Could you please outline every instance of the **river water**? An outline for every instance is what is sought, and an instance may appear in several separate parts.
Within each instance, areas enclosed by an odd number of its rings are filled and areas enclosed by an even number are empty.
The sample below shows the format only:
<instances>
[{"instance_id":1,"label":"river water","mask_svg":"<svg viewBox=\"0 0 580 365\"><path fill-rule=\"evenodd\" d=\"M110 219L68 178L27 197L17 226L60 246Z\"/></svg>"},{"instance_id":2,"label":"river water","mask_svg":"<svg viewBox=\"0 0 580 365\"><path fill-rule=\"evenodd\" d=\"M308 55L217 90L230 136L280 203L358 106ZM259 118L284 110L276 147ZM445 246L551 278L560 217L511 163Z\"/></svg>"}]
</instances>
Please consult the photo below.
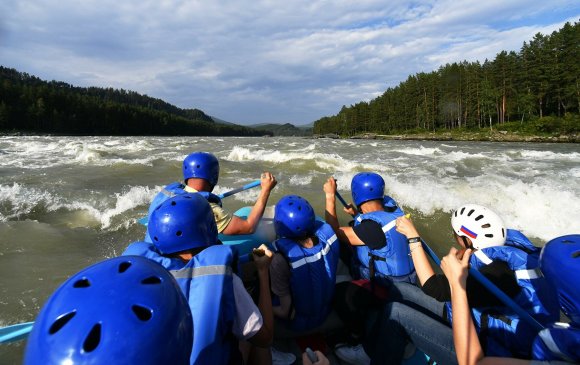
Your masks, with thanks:
<instances>
[{"instance_id":1,"label":"river water","mask_svg":"<svg viewBox=\"0 0 580 365\"><path fill-rule=\"evenodd\" d=\"M580 232L580 144L553 144L415 141L343 140L293 138L137 137L0 137L0 326L33 320L44 302L56 287L71 275L88 265L120 254L129 243L142 238L146 229L136 221L146 214L149 201L164 185L180 179L182 159L192 151L208 151L217 155L221 165L220 180L215 192L225 192L259 178L261 171L272 171L279 182L270 199L272 204L286 194L298 194L308 199L319 215L323 216L324 197L321 186L332 173L338 180L339 193L350 199L350 180L359 171L377 171L385 178L387 192L413 217L423 236L439 255L446 254L451 243L450 212L464 203L475 203L491 207L502 216L509 227L522 230L537 246L558 235ZM224 208L233 211L254 202L258 190L250 190L224 199ZM0 345L0 364L20 363L24 344ZM350 217L341 213L341 222L346 224Z\"/></svg>"}]
</instances>

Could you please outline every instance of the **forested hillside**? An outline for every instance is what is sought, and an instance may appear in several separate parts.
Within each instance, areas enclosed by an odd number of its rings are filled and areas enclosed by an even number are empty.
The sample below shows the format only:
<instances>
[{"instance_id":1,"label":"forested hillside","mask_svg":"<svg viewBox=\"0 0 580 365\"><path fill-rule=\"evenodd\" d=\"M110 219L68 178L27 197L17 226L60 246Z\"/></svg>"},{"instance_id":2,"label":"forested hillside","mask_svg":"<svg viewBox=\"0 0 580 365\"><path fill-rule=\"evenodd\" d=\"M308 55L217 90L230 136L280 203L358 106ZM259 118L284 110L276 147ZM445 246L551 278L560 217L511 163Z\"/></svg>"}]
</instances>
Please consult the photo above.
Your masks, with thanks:
<instances>
[{"instance_id":1,"label":"forested hillside","mask_svg":"<svg viewBox=\"0 0 580 365\"><path fill-rule=\"evenodd\" d=\"M548 35L536 34L532 40L524 43L519 52L500 52L493 61L452 63L441 67L436 71L409 76L407 80L392 88L387 89L382 95L369 102L361 102L349 107L343 106L338 115L322 118L315 122L314 134L334 133L349 136L367 132L386 134L448 130L464 128L471 129L492 128L496 126L518 128L532 132L575 133L580 132L580 23L573 24L567 23L563 28Z\"/></svg>"},{"instance_id":2,"label":"forested hillside","mask_svg":"<svg viewBox=\"0 0 580 365\"><path fill-rule=\"evenodd\" d=\"M159 99L153 98L131 91L92 87L87 88L75 87L67 83L54 81L48 82L22 72L0 66L0 132L48 133L55 134L88 135L207 135L242 136L263 135L264 132L236 125L217 124L200 109L181 109Z\"/></svg>"}]
</instances>

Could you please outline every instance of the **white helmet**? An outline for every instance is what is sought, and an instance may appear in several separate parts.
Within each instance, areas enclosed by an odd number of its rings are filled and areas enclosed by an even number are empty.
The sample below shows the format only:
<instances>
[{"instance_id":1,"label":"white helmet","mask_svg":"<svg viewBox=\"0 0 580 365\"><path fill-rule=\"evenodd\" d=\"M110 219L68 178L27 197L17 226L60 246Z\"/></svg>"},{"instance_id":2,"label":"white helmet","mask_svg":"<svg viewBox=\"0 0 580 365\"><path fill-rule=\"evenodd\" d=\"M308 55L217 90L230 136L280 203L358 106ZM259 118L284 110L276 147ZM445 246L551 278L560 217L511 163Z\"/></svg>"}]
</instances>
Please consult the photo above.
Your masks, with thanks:
<instances>
[{"instance_id":1,"label":"white helmet","mask_svg":"<svg viewBox=\"0 0 580 365\"><path fill-rule=\"evenodd\" d=\"M500 217L488 208L474 204L467 204L457 209L452 215L451 220L452 228L458 236L462 236L470 238L474 249L481 249L496 246L503 246L506 240L506 229Z\"/></svg>"}]
</instances>

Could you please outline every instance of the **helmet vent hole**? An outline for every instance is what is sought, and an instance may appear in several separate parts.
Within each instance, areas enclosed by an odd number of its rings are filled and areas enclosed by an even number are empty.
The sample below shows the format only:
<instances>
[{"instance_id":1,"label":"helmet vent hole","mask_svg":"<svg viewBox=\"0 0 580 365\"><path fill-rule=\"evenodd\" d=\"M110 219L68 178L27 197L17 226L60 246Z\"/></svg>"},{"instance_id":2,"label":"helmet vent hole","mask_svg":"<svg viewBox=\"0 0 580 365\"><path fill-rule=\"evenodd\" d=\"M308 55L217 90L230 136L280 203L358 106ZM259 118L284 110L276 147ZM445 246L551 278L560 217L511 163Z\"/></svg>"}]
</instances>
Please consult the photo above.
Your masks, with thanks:
<instances>
[{"instance_id":1,"label":"helmet vent hole","mask_svg":"<svg viewBox=\"0 0 580 365\"><path fill-rule=\"evenodd\" d=\"M177 237L181 237L182 235L182 231L177 231L176 234Z\"/></svg>"},{"instance_id":2,"label":"helmet vent hole","mask_svg":"<svg viewBox=\"0 0 580 365\"><path fill-rule=\"evenodd\" d=\"M161 284L162 282L161 278L160 278L156 276L152 276L147 278L146 278L141 281L142 284L150 285L153 284Z\"/></svg>"},{"instance_id":3,"label":"helmet vent hole","mask_svg":"<svg viewBox=\"0 0 580 365\"><path fill-rule=\"evenodd\" d=\"M202 167L198 164L196 166L196 168L200 169L198 168Z\"/></svg>"},{"instance_id":4,"label":"helmet vent hole","mask_svg":"<svg viewBox=\"0 0 580 365\"><path fill-rule=\"evenodd\" d=\"M468 217L472 215L473 214L475 210L474 211L473 209L469 211L467 215Z\"/></svg>"},{"instance_id":5,"label":"helmet vent hole","mask_svg":"<svg viewBox=\"0 0 580 365\"><path fill-rule=\"evenodd\" d=\"M157 236L153 236L155 237L153 238L156 242L159 241L158 237Z\"/></svg>"},{"instance_id":6,"label":"helmet vent hole","mask_svg":"<svg viewBox=\"0 0 580 365\"><path fill-rule=\"evenodd\" d=\"M457 213L459 212L455 211L454 214L455 217L457 217Z\"/></svg>"},{"instance_id":7,"label":"helmet vent hole","mask_svg":"<svg viewBox=\"0 0 580 365\"><path fill-rule=\"evenodd\" d=\"M143 306L137 305L132 305L132 310L139 320L144 321L148 321L152 318L153 312L153 310L149 308Z\"/></svg>"},{"instance_id":8,"label":"helmet vent hole","mask_svg":"<svg viewBox=\"0 0 580 365\"><path fill-rule=\"evenodd\" d=\"M298 210L301 211L302 209L302 207L300 206L298 206Z\"/></svg>"},{"instance_id":9,"label":"helmet vent hole","mask_svg":"<svg viewBox=\"0 0 580 365\"><path fill-rule=\"evenodd\" d=\"M478 221L482 219L483 217L483 215L480 215L476 217L475 220L476 221Z\"/></svg>"},{"instance_id":10,"label":"helmet vent hole","mask_svg":"<svg viewBox=\"0 0 580 365\"><path fill-rule=\"evenodd\" d=\"M119 273L123 273L127 270L128 270L131 265L132 265L131 262L125 261L127 262L123 262L119 265L118 270Z\"/></svg>"},{"instance_id":11,"label":"helmet vent hole","mask_svg":"<svg viewBox=\"0 0 580 365\"><path fill-rule=\"evenodd\" d=\"M76 315L76 311L72 311L60 317L50 326L49 330L49 334L52 335L59 331L62 328Z\"/></svg>"},{"instance_id":12,"label":"helmet vent hole","mask_svg":"<svg viewBox=\"0 0 580 365\"><path fill-rule=\"evenodd\" d=\"M505 230L506 229L502 228L502 237L505 238Z\"/></svg>"},{"instance_id":13,"label":"helmet vent hole","mask_svg":"<svg viewBox=\"0 0 580 365\"><path fill-rule=\"evenodd\" d=\"M465 207L464 206L461 210L460 214L463 215L464 211L465 211Z\"/></svg>"},{"instance_id":14,"label":"helmet vent hole","mask_svg":"<svg viewBox=\"0 0 580 365\"><path fill-rule=\"evenodd\" d=\"M91 285L89 280L87 278L83 278L81 279L76 281L73 285L74 288L85 288L90 286Z\"/></svg>"},{"instance_id":15,"label":"helmet vent hole","mask_svg":"<svg viewBox=\"0 0 580 365\"><path fill-rule=\"evenodd\" d=\"M482 224L481 228L489 228L492 226L488 223L483 225Z\"/></svg>"},{"instance_id":16,"label":"helmet vent hole","mask_svg":"<svg viewBox=\"0 0 580 365\"><path fill-rule=\"evenodd\" d=\"M175 200L174 202L173 200L171 203L172 206L175 206L176 204Z\"/></svg>"},{"instance_id":17,"label":"helmet vent hole","mask_svg":"<svg viewBox=\"0 0 580 365\"><path fill-rule=\"evenodd\" d=\"M290 201L289 206L291 206L295 203L291 202Z\"/></svg>"},{"instance_id":18,"label":"helmet vent hole","mask_svg":"<svg viewBox=\"0 0 580 365\"><path fill-rule=\"evenodd\" d=\"M83 344L83 350L86 352L91 352L97 348L100 342L101 338L101 324L97 323L99 324L95 324L89 333Z\"/></svg>"},{"instance_id":19,"label":"helmet vent hole","mask_svg":"<svg viewBox=\"0 0 580 365\"><path fill-rule=\"evenodd\" d=\"M572 253L571 256L571 257L575 259L579 257L580 257L580 251L576 251Z\"/></svg>"},{"instance_id":20,"label":"helmet vent hole","mask_svg":"<svg viewBox=\"0 0 580 365\"><path fill-rule=\"evenodd\" d=\"M492 238L493 238L493 234L485 234L485 237Z\"/></svg>"}]
</instances>

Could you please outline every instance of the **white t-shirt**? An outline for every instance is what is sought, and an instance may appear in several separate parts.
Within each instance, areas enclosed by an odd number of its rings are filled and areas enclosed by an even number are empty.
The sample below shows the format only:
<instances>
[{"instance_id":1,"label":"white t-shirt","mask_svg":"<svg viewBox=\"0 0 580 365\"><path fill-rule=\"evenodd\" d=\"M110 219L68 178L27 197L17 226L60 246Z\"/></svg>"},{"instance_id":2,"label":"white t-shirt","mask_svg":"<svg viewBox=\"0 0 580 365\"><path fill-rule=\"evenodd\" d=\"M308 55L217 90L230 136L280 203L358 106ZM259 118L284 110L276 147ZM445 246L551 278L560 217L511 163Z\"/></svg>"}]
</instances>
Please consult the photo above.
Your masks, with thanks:
<instances>
[{"instance_id":1,"label":"white t-shirt","mask_svg":"<svg viewBox=\"0 0 580 365\"><path fill-rule=\"evenodd\" d=\"M254 336L261 328L263 324L263 318L258 308L253 301L250 295L245 288L241 279L236 274L232 274L235 305L235 313L232 331L236 338L242 340L246 340Z\"/></svg>"}]
</instances>

